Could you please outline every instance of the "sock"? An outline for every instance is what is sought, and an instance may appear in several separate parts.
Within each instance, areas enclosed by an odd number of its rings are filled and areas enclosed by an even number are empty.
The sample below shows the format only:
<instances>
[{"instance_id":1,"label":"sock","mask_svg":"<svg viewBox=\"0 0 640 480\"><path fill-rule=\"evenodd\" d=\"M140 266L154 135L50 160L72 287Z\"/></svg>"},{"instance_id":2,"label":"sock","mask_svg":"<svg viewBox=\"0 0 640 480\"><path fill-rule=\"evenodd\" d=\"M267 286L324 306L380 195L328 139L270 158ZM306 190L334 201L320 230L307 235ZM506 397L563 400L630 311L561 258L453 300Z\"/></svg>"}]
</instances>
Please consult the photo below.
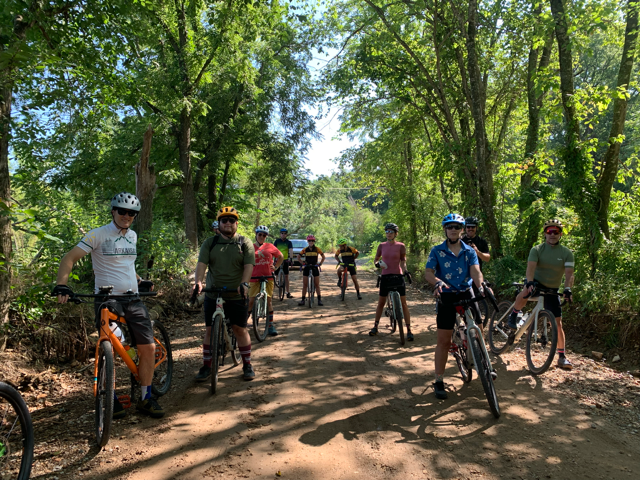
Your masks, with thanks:
<instances>
[{"instance_id":1,"label":"sock","mask_svg":"<svg viewBox=\"0 0 640 480\"><path fill-rule=\"evenodd\" d=\"M269 326L273 325L273 320L274 312L272 311L270 312L268 312L267 321L267 325Z\"/></svg>"},{"instance_id":2,"label":"sock","mask_svg":"<svg viewBox=\"0 0 640 480\"><path fill-rule=\"evenodd\" d=\"M523 312L520 310L516 310L515 308L512 312L512 313L517 315Z\"/></svg>"},{"instance_id":3,"label":"sock","mask_svg":"<svg viewBox=\"0 0 640 480\"><path fill-rule=\"evenodd\" d=\"M143 401L151 398L151 386L141 386L141 398Z\"/></svg>"},{"instance_id":4,"label":"sock","mask_svg":"<svg viewBox=\"0 0 640 480\"><path fill-rule=\"evenodd\" d=\"M557 349L557 352L560 358L564 358L565 356L565 350L563 349Z\"/></svg>"},{"instance_id":5,"label":"sock","mask_svg":"<svg viewBox=\"0 0 640 480\"><path fill-rule=\"evenodd\" d=\"M240 346L238 347L243 361L243 365L246 365L251 364L251 344L250 344L246 346Z\"/></svg>"},{"instance_id":6,"label":"sock","mask_svg":"<svg viewBox=\"0 0 640 480\"><path fill-rule=\"evenodd\" d=\"M203 365L206 367L211 368L212 363L212 359L211 346L206 344L203 344Z\"/></svg>"},{"instance_id":7,"label":"sock","mask_svg":"<svg viewBox=\"0 0 640 480\"><path fill-rule=\"evenodd\" d=\"M407 333L411 333L411 329L409 325L406 325L407 331Z\"/></svg>"},{"instance_id":8,"label":"sock","mask_svg":"<svg viewBox=\"0 0 640 480\"><path fill-rule=\"evenodd\" d=\"M436 382L443 382L444 376L444 374L436 374L435 376Z\"/></svg>"}]
</instances>

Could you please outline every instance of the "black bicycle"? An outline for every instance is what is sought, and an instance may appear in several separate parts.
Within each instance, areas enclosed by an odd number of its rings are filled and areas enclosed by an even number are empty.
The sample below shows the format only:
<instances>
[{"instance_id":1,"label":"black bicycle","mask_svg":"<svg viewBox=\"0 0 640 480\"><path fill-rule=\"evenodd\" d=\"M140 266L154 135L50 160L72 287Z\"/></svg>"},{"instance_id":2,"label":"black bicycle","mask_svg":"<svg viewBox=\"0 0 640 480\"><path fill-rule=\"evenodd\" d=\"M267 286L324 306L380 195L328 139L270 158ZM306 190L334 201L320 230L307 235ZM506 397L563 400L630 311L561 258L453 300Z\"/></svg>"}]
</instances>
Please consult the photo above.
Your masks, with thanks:
<instances>
[{"instance_id":1,"label":"black bicycle","mask_svg":"<svg viewBox=\"0 0 640 480\"><path fill-rule=\"evenodd\" d=\"M5 479L27 480L30 476L33 459L34 447L34 435L31 417L27 405L18 391L4 382L0 382L0 478Z\"/></svg>"}]
</instances>

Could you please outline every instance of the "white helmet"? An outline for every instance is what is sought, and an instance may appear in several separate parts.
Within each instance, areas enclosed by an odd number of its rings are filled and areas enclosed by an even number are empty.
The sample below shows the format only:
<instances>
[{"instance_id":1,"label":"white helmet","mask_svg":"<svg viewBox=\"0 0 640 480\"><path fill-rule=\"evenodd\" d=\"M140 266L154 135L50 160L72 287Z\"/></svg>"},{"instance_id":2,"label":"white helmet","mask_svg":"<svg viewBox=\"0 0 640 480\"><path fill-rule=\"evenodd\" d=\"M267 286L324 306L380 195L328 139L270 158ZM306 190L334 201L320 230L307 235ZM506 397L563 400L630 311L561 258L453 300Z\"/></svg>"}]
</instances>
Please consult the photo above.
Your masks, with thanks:
<instances>
[{"instance_id":1,"label":"white helmet","mask_svg":"<svg viewBox=\"0 0 640 480\"><path fill-rule=\"evenodd\" d=\"M255 231L256 235L258 233L264 233L268 235L269 235L269 228L263 225L259 225L261 226L256 227Z\"/></svg>"},{"instance_id":2,"label":"white helmet","mask_svg":"<svg viewBox=\"0 0 640 480\"><path fill-rule=\"evenodd\" d=\"M214 230L219 228L219 222L217 220L212 222L212 227Z\"/></svg>"},{"instance_id":3,"label":"white helmet","mask_svg":"<svg viewBox=\"0 0 640 480\"><path fill-rule=\"evenodd\" d=\"M117 194L112 198L111 205L112 208L122 208L137 212L141 211L141 205L139 199L134 195L126 192L122 192Z\"/></svg>"}]
</instances>

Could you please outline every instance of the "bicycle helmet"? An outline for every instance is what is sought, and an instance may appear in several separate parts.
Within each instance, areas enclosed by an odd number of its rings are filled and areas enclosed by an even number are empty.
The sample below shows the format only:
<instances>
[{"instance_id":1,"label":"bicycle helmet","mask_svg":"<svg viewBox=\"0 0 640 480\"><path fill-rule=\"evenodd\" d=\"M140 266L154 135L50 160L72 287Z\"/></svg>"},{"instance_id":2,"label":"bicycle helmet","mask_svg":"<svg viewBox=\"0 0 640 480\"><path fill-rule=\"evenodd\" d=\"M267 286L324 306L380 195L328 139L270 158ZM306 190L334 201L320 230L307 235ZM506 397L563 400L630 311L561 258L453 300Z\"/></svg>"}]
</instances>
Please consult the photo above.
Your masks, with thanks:
<instances>
[{"instance_id":1,"label":"bicycle helmet","mask_svg":"<svg viewBox=\"0 0 640 480\"><path fill-rule=\"evenodd\" d=\"M229 206L225 207L224 207L219 210L217 216L217 220L220 220L221 217L233 217L237 220L239 220L239 215L237 211L234 207Z\"/></svg>"},{"instance_id":2,"label":"bicycle helmet","mask_svg":"<svg viewBox=\"0 0 640 480\"><path fill-rule=\"evenodd\" d=\"M264 226L265 225L261 225L255 228L255 233L264 233L267 235L269 235L269 231L268 227Z\"/></svg>"},{"instance_id":3,"label":"bicycle helmet","mask_svg":"<svg viewBox=\"0 0 640 480\"><path fill-rule=\"evenodd\" d=\"M281 228L280 231L280 233L288 233L288 229L284 228Z\"/></svg>"},{"instance_id":4,"label":"bicycle helmet","mask_svg":"<svg viewBox=\"0 0 640 480\"><path fill-rule=\"evenodd\" d=\"M219 228L219 223L216 219L216 221L213 221L212 225L211 225L214 230Z\"/></svg>"},{"instance_id":5,"label":"bicycle helmet","mask_svg":"<svg viewBox=\"0 0 640 480\"><path fill-rule=\"evenodd\" d=\"M346 245L348 243L346 238L340 238L337 243L339 244L337 245Z\"/></svg>"},{"instance_id":6,"label":"bicycle helmet","mask_svg":"<svg viewBox=\"0 0 640 480\"><path fill-rule=\"evenodd\" d=\"M399 229L397 224L393 223L388 223L386 224L385 224L384 228L385 232L387 230L392 230L398 233Z\"/></svg>"},{"instance_id":7,"label":"bicycle helmet","mask_svg":"<svg viewBox=\"0 0 640 480\"><path fill-rule=\"evenodd\" d=\"M117 194L112 198L111 203L111 208L121 208L126 209L137 212L141 211L141 205L139 199L134 195L126 192L122 192Z\"/></svg>"},{"instance_id":8,"label":"bicycle helmet","mask_svg":"<svg viewBox=\"0 0 640 480\"><path fill-rule=\"evenodd\" d=\"M479 222L478 218L474 216L470 216L470 217L465 218L465 226L469 227L474 226L472 227L477 227L479 226Z\"/></svg>"},{"instance_id":9,"label":"bicycle helmet","mask_svg":"<svg viewBox=\"0 0 640 480\"><path fill-rule=\"evenodd\" d=\"M449 224L456 223L462 225L464 228L465 224L465 218L460 215L455 213L451 213L447 215L443 218L442 225L444 227Z\"/></svg>"},{"instance_id":10,"label":"bicycle helmet","mask_svg":"<svg viewBox=\"0 0 640 480\"><path fill-rule=\"evenodd\" d=\"M545 231L548 227L553 226L558 227L562 231L564 226L563 225L561 221L557 219L550 219L545 222L543 227L543 231Z\"/></svg>"},{"instance_id":11,"label":"bicycle helmet","mask_svg":"<svg viewBox=\"0 0 640 480\"><path fill-rule=\"evenodd\" d=\"M314 241L316 240L315 236L310 234L306 238L307 241L313 240Z\"/></svg>"}]
</instances>

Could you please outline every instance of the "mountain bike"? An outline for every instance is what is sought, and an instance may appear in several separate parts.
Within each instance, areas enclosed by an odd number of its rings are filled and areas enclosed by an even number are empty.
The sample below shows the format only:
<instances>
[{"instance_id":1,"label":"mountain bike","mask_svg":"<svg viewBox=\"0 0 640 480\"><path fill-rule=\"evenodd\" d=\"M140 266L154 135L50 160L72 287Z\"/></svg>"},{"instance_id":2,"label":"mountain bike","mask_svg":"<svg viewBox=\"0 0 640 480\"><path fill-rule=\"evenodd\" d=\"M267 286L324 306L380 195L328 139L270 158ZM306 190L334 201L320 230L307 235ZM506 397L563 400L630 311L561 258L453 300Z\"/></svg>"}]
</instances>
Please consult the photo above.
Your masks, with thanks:
<instances>
[{"instance_id":1,"label":"mountain bike","mask_svg":"<svg viewBox=\"0 0 640 480\"><path fill-rule=\"evenodd\" d=\"M6 383L0 381L0 478L7 479L27 480L30 476L34 451L34 432L31 417L27 405L18 391Z\"/></svg>"},{"instance_id":2,"label":"mountain bike","mask_svg":"<svg viewBox=\"0 0 640 480\"><path fill-rule=\"evenodd\" d=\"M113 286L101 286L97 294L71 294L69 300L77 304L86 303L82 298L92 298L101 300L100 311L100 335L96 347L93 391L95 399L95 422L96 442L101 448L108 443L111 431L116 381L115 374L114 351L118 354L130 372L131 384L131 396L119 396L118 399L126 409L130 406L139 385L138 356L134 345L126 340L129 333L122 309L116 300L138 300L142 297L158 295L156 292L148 292L112 294ZM151 388L154 395L161 396L167 393L171 384L173 369L172 351L169 336L164 326L158 320L152 321L155 349L155 365ZM118 329L122 331L125 338L125 346L114 330L117 323Z\"/></svg>"},{"instance_id":3,"label":"mountain bike","mask_svg":"<svg viewBox=\"0 0 640 480\"><path fill-rule=\"evenodd\" d=\"M346 292L349 274L347 266L342 262L340 262L337 268L342 265L343 269L343 272L341 278L341 282L340 286L341 292L341 300L344 301Z\"/></svg>"},{"instance_id":4,"label":"mountain bike","mask_svg":"<svg viewBox=\"0 0 640 480\"><path fill-rule=\"evenodd\" d=\"M558 295L557 290L543 288L536 285L533 292L527 297L528 301L537 301L536 305L530 313L524 313L515 332L507 326L509 316L513 308L514 302L504 301L499 304L490 321L488 336L489 343L492 353L501 354L508 351L519 342L520 338L526 333L526 341L525 354L529 370L532 374L537 375L544 373L550 366L556 353L558 330L555 316L551 311L544 309L544 297L548 295ZM513 283L515 287L518 295L524 286L524 283ZM561 306L565 305L567 301L562 301Z\"/></svg>"},{"instance_id":5,"label":"mountain bike","mask_svg":"<svg viewBox=\"0 0 640 480\"><path fill-rule=\"evenodd\" d=\"M472 368L475 369L480 379L491 411L495 418L500 418L500 412L499 403L493 382L498 376L492 366L482 333L480 312L477 306L478 298L462 299L453 303L456 309L456 324L452 334L452 344L449 351L453 354L464 382L469 383L472 378ZM487 287L485 293L493 304L497 306L492 291ZM459 293L464 293L465 291L457 289L446 283L452 290Z\"/></svg>"},{"instance_id":6,"label":"mountain bike","mask_svg":"<svg viewBox=\"0 0 640 480\"><path fill-rule=\"evenodd\" d=\"M227 355L229 353L234 366L240 365L241 357L236 338L229 320L225 316L223 307L224 301L220 294L225 293L230 293L231 291L225 287L221 288L212 288L204 288L201 293L214 293L218 294L216 301L216 308L212 317L211 338L212 361L211 392L212 395L216 393L220 366L223 366Z\"/></svg>"},{"instance_id":7,"label":"mountain bike","mask_svg":"<svg viewBox=\"0 0 640 480\"><path fill-rule=\"evenodd\" d=\"M403 324L404 316L400 294L395 290L391 290L387 296L387 300L383 314L389 318L390 322L391 334L395 333L396 329L398 330L400 338L400 344L405 345L404 325ZM382 276L378 274L378 279L376 287L379 289ZM412 283L411 277L407 277L410 283ZM401 284L396 287L399 288Z\"/></svg>"},{"instance_id":8,"label":"mountain bike","mask_svg":"<svg viewBox=\"0 0 640 480\"><path fill-rule=\"evenodd\" d=\"M267 335L268 325L267 317L268 315L268 296L266 290L267 281L273 278L273 276L258 276L256 277L251 277L252 280L258 280L260 283L260 291L255 298L252 311L252 317L254 336L260 342L264 341Z\"/></svg>"},{"instance_id":9,"label":"mountain bike","mask_svg":"<svg viewBox=\"0 0 640 480\"><path fill-rule=\"evenodd\" d=\"M313 275L313 267L318 268L319 273L321 270L321 266L317 265L309 265L312 267L309 272L307 289L308 301L309 308L313 307L315 292L315 278ZM305 264L300 265L300 271L303 272Z\"/></svg>"}]
</instances>

